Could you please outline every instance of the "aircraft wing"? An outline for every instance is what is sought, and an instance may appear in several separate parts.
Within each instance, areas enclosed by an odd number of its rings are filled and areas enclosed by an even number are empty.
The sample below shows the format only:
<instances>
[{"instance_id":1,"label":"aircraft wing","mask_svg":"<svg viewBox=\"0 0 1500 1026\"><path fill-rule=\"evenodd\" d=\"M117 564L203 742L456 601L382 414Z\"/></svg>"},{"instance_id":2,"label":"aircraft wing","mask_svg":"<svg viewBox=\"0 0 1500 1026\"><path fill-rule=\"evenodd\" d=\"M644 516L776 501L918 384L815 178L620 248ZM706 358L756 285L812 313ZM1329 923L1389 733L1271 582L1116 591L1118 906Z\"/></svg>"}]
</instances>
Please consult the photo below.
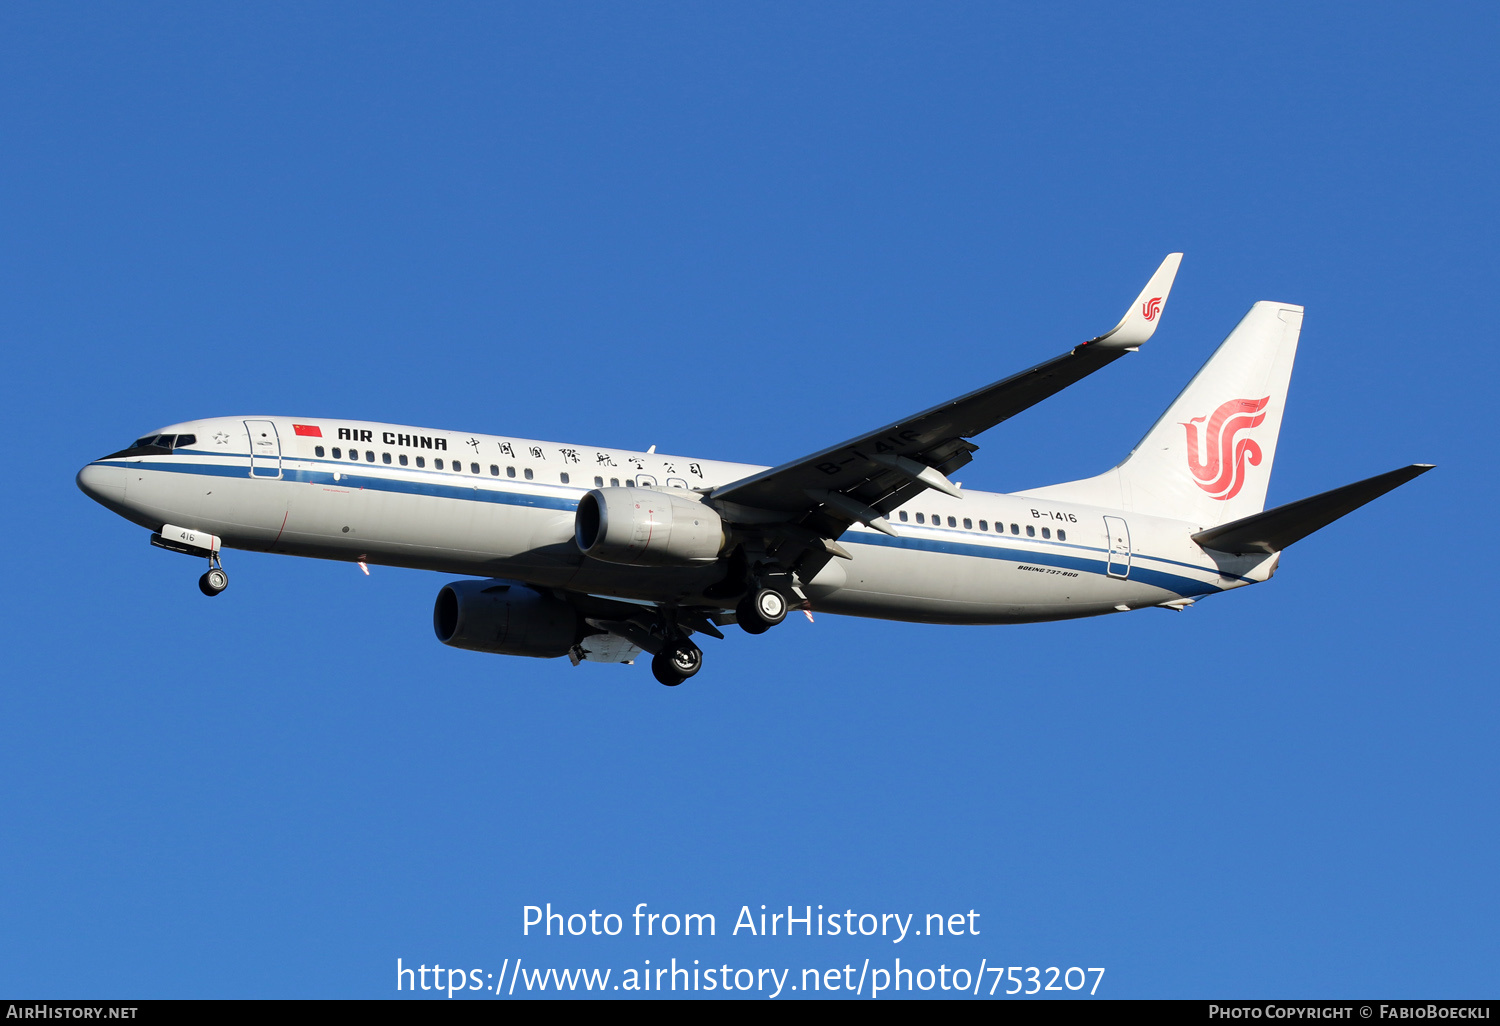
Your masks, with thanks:
<instances>
[{"instance_id":1,"label":"aircraft wing","mask_svg":"<svg viewBox=\"0 0 1500 1026\"><path fill-rule=\"evenodd\" d=\"M1035 367L840 444L712 490L711 496L731 520L753 520L758 512L772 515L765 519L797 520L823 538L836 539L854 521L892 533L883 516L929 487L955 496L960 494L946 476L969 462L978 447L968 440L1089 375L1149 339L1158 323L1182 256L1179 252L1167 256L1120 322L1113 329ZM835 545L828 550L835 555L844 555Z\"/></svg>"}]
</instances>

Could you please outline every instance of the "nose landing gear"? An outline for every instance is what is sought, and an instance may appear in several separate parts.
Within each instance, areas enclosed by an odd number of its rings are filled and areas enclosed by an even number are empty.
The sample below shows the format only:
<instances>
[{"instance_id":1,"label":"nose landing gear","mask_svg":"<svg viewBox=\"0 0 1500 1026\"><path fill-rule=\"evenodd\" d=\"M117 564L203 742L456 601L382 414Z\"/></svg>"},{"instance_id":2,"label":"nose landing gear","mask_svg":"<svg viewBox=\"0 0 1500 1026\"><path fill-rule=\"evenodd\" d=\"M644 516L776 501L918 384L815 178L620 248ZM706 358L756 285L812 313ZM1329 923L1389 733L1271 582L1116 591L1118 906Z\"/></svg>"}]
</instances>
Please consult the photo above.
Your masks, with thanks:
<instances>
[{"instance_id":1,"label":"nose landing gear","mask_svg":"<svg viewBox=\"0 0 1500 1026\"><path fill-rule=\"evenodd\" d=\"M227 588L228 578L222 567L219 556L221 541L218 537L202 530L165 524L159 533L153 533L150 537L150 542L153 546L182 554L201 558L207 556L209 565L207 570L198 581L200 592L209 597L217 596Z\"/></svg>"},{"instance_id":2,"label":"nose landing gear","mask_svg":"<svg viewBox=\"0 0 1500 1026\"><path fill-rule=\"evenodd\" d=\"M219 561L218 554L215 552L210 555L210 568L200 578L198 583L200 590L205 596L214 597L220 594L227 588L228 578Z\"/></svg>"}]
</instances>

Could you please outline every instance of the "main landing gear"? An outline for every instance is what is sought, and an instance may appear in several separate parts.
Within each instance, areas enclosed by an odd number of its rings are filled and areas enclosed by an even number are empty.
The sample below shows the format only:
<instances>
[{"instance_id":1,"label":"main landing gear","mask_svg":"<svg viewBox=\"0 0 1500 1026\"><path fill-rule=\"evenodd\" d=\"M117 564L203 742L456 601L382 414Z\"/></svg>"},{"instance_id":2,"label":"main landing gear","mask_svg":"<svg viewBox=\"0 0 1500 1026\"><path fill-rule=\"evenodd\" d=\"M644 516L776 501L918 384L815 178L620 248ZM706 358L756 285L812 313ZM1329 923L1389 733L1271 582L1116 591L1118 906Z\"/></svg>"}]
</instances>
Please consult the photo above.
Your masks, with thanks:
<instances>
[{"instance_id":1,"label":"main landing gear","mask_svg":"<svg viewBox=\"0 0 1500 1026\"><path fill-rule=\"evenodd\" d=\"M703 658L701 650L689 640L686 634L669 627L670 632L650 664L656 679L666 686L676 686L694 675L701 669ZM789 607L786 595L776 588L760 586L750 589L736 607L736 619L742 629L751 634L761 634L785 620ZM699 625L694 629L707 630L715 636L723 637L710 626Z\"/></svg>"},{"instance_id":2,"label":"main landing gear","mask_svg":"<svg viewBox=\"0 0 1500 1026\"><path fill-rule=\"evenodd\" d=\"M659 682L667 686L676 686L695 675L701 668L703 660L702 651L685 636L668 642L652 659L651 667L654 675Z\"/></svg>"},{"instance_id":3,"label":"main landing gear","mask_svg":"<svg viewBox=\"0 0 1500 1026\"><path fill-rule=\"evenodd\" d=\"M221 593L227 588L228 582L227 574L220 564L217 554L210 555L210 569L200 577L198 584L201 592L207 597L215 597Z\"/></svg>"},{"instance_id":4,"label":"main landing gear","mask_svg":"<svg viewBox=\"0 0 1500 1026\"><path fill-rule=\"evenodd\" d=\"M654 677L665 686L674 687L698 674L703 664L703 652L691 639L696 633L722 639L723 635L716 624L725 622L714 606L681 608L664 603L653 612L641 610L621 619L587 619L591 626L624 639L640 649L653 653L651 666ZM752 579L739 587L744 594L736 609L736 619L742 629L751 634L761 634L783 621L789 610L787 592Z\"/></svg>"},{"instance_id":5,"label":"main landing gear","mask_svg":"<svg viewBox=\"0 0 1500 1026\"><path fill-rule=\"evenodd\" d=\"M772 588L763 587L750 591L736 608L736 619L741 628L748 633L758 635L781 623L785 619L788 609L786 597L779 591Z\"/></svg>"}]
</instances>

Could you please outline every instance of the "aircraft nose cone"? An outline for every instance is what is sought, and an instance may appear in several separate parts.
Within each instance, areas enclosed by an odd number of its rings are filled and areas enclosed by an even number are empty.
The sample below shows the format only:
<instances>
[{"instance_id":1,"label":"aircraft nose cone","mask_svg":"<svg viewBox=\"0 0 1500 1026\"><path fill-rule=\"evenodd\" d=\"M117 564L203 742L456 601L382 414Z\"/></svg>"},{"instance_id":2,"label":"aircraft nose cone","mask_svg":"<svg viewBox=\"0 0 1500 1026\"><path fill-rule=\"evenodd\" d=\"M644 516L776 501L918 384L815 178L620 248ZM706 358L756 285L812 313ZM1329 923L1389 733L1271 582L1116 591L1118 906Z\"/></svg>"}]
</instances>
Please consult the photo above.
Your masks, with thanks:
<instances>
[{"instance_id":1,"label":"aircraft nose cone","mask_svg":"<svg viewBox=\"0 0 1500 1026\"><path fill-rule=\"evenodd\" d=\"M119 468L90 464L80 470L76 479L77 486L91 498L107 507L114 509L123 505L125 498L126 472Z\"/></svg>"}]
</instances>

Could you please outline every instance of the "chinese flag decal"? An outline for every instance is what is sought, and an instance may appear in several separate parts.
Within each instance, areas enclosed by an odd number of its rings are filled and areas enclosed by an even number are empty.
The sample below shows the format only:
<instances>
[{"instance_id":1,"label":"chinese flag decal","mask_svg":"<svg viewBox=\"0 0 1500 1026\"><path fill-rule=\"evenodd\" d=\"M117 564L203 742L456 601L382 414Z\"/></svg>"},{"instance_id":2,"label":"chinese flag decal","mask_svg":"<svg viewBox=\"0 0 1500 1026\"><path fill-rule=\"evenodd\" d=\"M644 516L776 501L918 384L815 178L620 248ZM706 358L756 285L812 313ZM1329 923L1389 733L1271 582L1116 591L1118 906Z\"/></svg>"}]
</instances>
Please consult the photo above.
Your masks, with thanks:
<instances>
[{"instance_id":1,"label":"chinese flag decal","mask_svg":"<svg viewBox=\"0 0 1500 1026\"><path fill-rule=\"evenodd\" d=\"M319 426L297 424L293 424L294 431L297 436L317 437L319 438L323 437Z\"/></svg>"}]
</instances>

